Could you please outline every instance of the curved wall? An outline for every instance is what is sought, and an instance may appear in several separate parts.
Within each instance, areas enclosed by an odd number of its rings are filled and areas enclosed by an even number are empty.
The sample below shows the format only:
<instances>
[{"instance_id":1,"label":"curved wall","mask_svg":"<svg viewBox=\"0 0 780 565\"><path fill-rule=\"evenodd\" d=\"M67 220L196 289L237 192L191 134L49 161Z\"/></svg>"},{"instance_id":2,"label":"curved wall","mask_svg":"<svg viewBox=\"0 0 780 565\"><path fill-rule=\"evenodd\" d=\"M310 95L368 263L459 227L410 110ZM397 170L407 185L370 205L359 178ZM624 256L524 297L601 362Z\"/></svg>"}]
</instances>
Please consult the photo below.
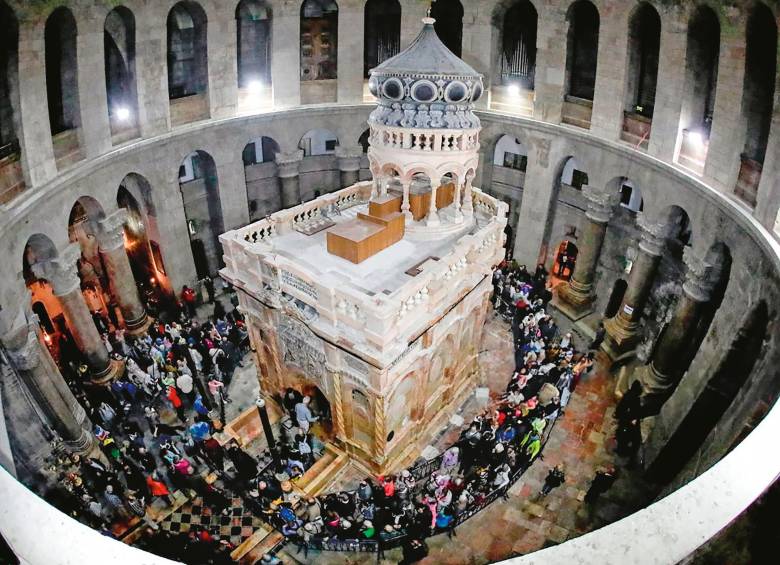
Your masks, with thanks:
<instances>
[{"instance_id":1,"label":"curved wall","mask_svg":"<svg viewBox=\"0 0 780 565\"><path fill-rule=\"evenodd\" d=\"M654 2L662 22L657 107L646 151L620 140L626 65L618 55L626 50L628 21L635 3L615 0L594 1L600 13L599 58L590 130L563 124L568 0L534 1L539 16L534 100L528 117L482 109L482 164L475 185L490 189L496 176L491 165L495 143L504 133L519 138L529 153L522 186L522 204L517 211L515 255L533 265L542 247L558 240L548 230L563 199L556 189L564 159L574 156L596 191L611 190L617 179L629 178L641 187L647 217L658 220L669 205L679 206L690 216L693 249L702 256L715 242L727 246L733 261L724 300L684 380L659 414L649 449L657 449L680 424L685 410L702 392L748 310L763 300L769 306L770 328L756 367L704 444L669 487L681 486L710 467L710 472L630 520L629 530L618 523L546 552L577 548L580 560L607 562L589 543L601 543L611 531L671 548L659 563L681 557L739 513L777 473L777 461L759 458L769 428L776 431L776 410L761 422L758 432L717 463L771 409L780 390L775 371L780 361L780 332L775 331L780 296L780 248L774 228L780 201L780 89L775 89L775 105L756 207L751 209L733 195L744 132L736 110L742 97L747 3L710 2L721 22L720 60L710 150L701 176L693 173L674 162L680 112L679 98L684 94L685 32L694 2ZM242 150L249 141L265 135L274 139L284 154L296 150L305 132L320 127L336 133L342 146L356 146L372 106L363 104L362 55L363 3L359 0L339 1L337 104L300 107L302 84L299 80L299 2L272 1L272 98L262 112L242 106L236 75L235 5L211 1L201 2L208 21L208 119L178 126L167 93L165 18L174 1L124 3L135 14L139 136L129 142L111 138L104 84L102 29L109 6L73 7L78 31L82 161L57 168L48 124L43 49L44 13L32 3L8 2L17 14L20 28L17 127L26 189L0 208L0 254L7 269L0 281L0 335L16 327L29 301L22 272L22 254L30 235L45 234L61 250L68 242L68 215L77 198L94 197L107 214L117 209L116 192L124 176L134 172L148 181L157 216L158 242L174 290L196 279L178 173L183 158L199 149L214 158L225 230L246 224L250 218ZM463 58L486 75L486 84L497 86L497 54L502 16L509 1L464 2ZM701 526L689 540L665 538L663 514L690 511L689 502L712 488L728 484L754 465L756 482L737 497L724 498L721 514L700 507ZM407 44L418 32L425 3L403 0L400 43ZM598 292L603 295L610 281L601 280ZM573 210L572 217L581 219L583 210Z\"/></svg>"}]
</instances>

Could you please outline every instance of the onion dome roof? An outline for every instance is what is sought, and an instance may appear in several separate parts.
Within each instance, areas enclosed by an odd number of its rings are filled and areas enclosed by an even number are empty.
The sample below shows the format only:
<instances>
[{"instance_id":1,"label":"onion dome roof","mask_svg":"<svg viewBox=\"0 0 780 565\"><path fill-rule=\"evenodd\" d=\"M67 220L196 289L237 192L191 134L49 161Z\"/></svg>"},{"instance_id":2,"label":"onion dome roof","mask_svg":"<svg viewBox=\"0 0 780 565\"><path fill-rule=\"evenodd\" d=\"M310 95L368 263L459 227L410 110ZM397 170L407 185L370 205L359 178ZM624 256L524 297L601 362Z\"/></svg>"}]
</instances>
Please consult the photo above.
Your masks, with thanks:
<instances>
[{"instance_id":1,"label":"onion dome roof","mask_svg":"<svg viewBox=\"0 0 780 565\"><path fill-rule=\"evenodd\" d=\"M479 120L473 112L474 104L482 95L484 90L482 75L450 51L439 38L433 26L435 19L424 17L422 30L414 41L403 51L370 71L369 91L379 99L377 109L372 112L368 122L386 126L421 129L474 129L480 126Z\"/></svg>"},{"instance_id":2,"label":"onion dome roof","mask_svg":"<svg viewBox=\"0 0 780 565\"><path fill-rule=\"evenodd\" d=\"M446 47L439 38L434 28L434 18L424 18L422 30L417 37L406 49L377 66L372 72L379 74L452 75L452 76L481 78L480 74Z\"/></svg>"}]
</instances>

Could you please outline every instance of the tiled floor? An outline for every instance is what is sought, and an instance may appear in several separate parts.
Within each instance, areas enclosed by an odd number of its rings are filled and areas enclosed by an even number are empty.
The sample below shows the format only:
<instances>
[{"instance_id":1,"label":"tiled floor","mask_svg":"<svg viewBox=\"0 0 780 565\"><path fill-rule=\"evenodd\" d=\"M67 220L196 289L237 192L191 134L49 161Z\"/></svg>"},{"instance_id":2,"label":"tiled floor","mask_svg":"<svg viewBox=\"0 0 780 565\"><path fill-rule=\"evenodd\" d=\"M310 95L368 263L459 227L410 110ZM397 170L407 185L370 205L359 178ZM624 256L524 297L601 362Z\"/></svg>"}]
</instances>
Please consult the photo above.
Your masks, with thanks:
<instances>
[{"instance_id":1,"label":"tiled floor","mask_svg":"<svg viewBox=\"0 0 780 565\"><path fill-rule=\"evenodd\" d=\"M244 540L251 536L262 523L260 519L253 516L249 511L244 508L241 498L233 498L231 507L226 514L214 514L210 508L205 506L199 497L176 510L160 523L161 529L174 533L186 533L194 526L199 526L208 530L210 534L221 540L227 540L236 546L240 545Z\"/></svg>"}]
</instances>

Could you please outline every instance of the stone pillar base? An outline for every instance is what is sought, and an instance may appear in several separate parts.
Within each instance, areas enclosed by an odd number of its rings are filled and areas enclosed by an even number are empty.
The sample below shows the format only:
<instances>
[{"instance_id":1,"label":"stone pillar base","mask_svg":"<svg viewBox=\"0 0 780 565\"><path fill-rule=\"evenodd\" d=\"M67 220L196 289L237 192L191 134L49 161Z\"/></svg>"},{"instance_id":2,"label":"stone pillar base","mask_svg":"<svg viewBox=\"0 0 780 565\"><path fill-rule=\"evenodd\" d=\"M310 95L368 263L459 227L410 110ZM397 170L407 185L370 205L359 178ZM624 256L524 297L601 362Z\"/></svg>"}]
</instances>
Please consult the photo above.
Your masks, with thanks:
<instances>
[{"instance_id":1,"label":"stone pillar base","mask_svg":"<svg viewBox=\"0 0 780 565\"><path fill-rule=\"evenodd\" d=\"M652 363L637 369L634 374L634 379L639 380L642 386L643 390L641 398L642 410L643 415L655 415L659 413L662 406L674 389L674 380L672 376L665 375L657 371Z\"/></svg>"},{"instance_id":2,"label":"stone pillar base","mask_svg":"<svg viewBox=\"0 0 780 565\"><path fill-rule=\"evenodd\" d=\"M594 312L593 304L595 300L595 296L590 293L590 288L579 289L575 280L558 287L551 302L553 306L568 318L573 321L577 321L585 317Z\"/></svg>"},{"instance_id":3,"label":"stone pillar base","mask_svg":"<svg viewBox=\"0 0 780 565\"><path fill-rule=\"evenodd\" d=\"M108 385L119 375L123 372L124 366L124 361L116 360L112 359L109 364L106 370L99 374L93 374L91 378L92 384L99 385Z\"/></svg>"},{"instance_id":4,"label":"stone pillar base","mask_svg":"<svg viewBox=\"0 0 780 565\"><path fill-rule=\"evenodd\" d=\"M66 448L69 453L84 456L91 455L98 459L98 454L103 454L98 447L94 436L91 431L86 429L82 431L81 436L75 440L64 442Z\"/></svg>"},{"instance_id":5,"label":"stone pillar base","mask_svg":"<svg viewBox=\"0 0 780 565\"><path fill-rule=\"evenodd\" d=\"M156 320L145 313L140 319L131 321L125 320L126 329L127 335L135 336L144 334L154 322Z\"/></svg>"},{"instance_id":6,"label":"stone pillar base","mask_svg":"<svg viewBox=\"0 0 780 565\"><path fill-rule=\"evenodd\" d=\"M613 362L620 360L624 357L632 355L641 338L638 333L639 325L627 323L618 316L604 321L604 326L606 330L606 335L601 348Z\"/></svg>"}]
</instances>

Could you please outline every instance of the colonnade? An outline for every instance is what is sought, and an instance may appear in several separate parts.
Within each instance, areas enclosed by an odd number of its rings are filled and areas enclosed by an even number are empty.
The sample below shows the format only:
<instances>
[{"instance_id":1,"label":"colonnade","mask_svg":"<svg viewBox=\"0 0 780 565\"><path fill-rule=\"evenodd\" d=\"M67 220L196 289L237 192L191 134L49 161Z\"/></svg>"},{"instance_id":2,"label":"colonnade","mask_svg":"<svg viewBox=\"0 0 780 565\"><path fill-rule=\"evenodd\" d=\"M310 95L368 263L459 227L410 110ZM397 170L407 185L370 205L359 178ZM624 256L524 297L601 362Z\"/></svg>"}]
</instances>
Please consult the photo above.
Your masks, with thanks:
<instances>
[{"instance_id":1,"label":"colonnade","mask_svg":"<svg viewBox=\"0 0 780 565\"><path fill-rule=\"evenodd\" d=\"M643 385L642 404L646 414L656 413L675 389L690 360L684 357L696 336L696 331L713 297L713 289L721 276L719 265L713 265L708 259L692 248L684 248L683 257L686 271L681 295L674 308L670 318L653 350L650 364L637 370L635 377ZM604 321L605 337L600 347L613 363L632 355L642 337L641 322L670 235L670 222L653 222L640 212L637 218L640 235L636 258L632 263L626 289L616 314ZM616 195L594 191L591 187L584 187L584 193L588 201L588 209L582 220L578 242L579 254L572 278L557 289L554 305L572 320L579 320L593 312L596 273Z\"/></svg>"}]
</instances>

